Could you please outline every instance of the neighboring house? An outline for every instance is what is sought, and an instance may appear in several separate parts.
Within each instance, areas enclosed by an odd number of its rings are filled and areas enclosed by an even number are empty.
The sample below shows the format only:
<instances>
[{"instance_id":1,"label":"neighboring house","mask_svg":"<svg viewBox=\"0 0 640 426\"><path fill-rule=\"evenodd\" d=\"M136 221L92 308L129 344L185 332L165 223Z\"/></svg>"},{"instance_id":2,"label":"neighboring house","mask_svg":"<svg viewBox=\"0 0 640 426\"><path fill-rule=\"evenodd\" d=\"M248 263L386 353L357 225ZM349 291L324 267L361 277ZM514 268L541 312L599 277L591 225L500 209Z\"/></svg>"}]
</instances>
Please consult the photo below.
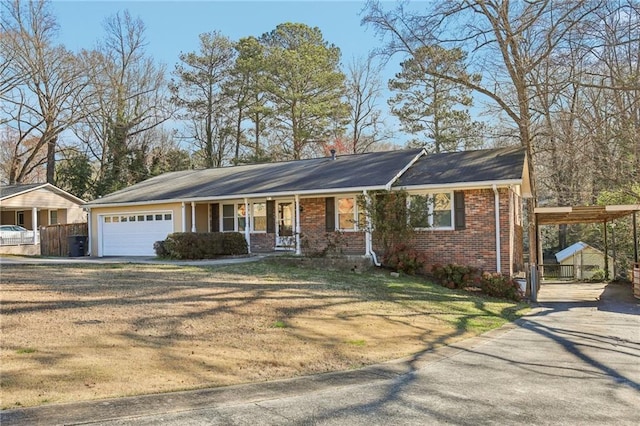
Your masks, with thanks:
<instances>
[{"instance_id":1,"label":"neighboring house","mask_svg":"<svg viewBox=\"0 0 640 426\"><path fill-rule=\"evenodd\" d=\"M583 242L578 242L558 252L555 256L558 263L573 268L573 278L578 279L588 279L592 278L596 270L605 270L605 256L603 252ZM613 268L613 259L609 255L608 262L609 268Z\"/></svg>"},{"instance_id":2,"label":"neighboring house","mask_svg":"<svg viewBox=\"0 0 640 426\"><path fill-rule=\"evenodd\" d=\"M29 184L0 185L0 225L18 225L32 231L32 244L38 244L38 229L42 226L71 223L86 222L87 216L83 208L85 201L65 191L47 183ZM4 254L9 251L5 246L13 245L12 240L2 242ZM39 254L38 248L33 254Z\"/></svg>"},{"instance_id":3,"label":"neighboring house","mask_svg":"<svg viewBox=\"0 0 640 426\"><path fill-rule=\"evenodd\" d=\"M303 160L166 173L88 203L91 254L99 256L130 255L154 255L153 243L173 232L240 232L244 234L251 252L290 250L299 254L321 250L330 241L340 241L342 253L376 256L371 232L358 228L363 215L358 210L357 198L375 191L405 189L410 195L409 202L421 200L414 195L427 196L436 202L424 204L430 211L429 219L417 232L413 244L427 255L429 263L456 263L476 266L485 270L511 273L521 269L523 264L521 197L530 195L529 175L523 150L518 147L437 154L428 154L422 149L377 152Z\"/></svg>"}]
</instances>

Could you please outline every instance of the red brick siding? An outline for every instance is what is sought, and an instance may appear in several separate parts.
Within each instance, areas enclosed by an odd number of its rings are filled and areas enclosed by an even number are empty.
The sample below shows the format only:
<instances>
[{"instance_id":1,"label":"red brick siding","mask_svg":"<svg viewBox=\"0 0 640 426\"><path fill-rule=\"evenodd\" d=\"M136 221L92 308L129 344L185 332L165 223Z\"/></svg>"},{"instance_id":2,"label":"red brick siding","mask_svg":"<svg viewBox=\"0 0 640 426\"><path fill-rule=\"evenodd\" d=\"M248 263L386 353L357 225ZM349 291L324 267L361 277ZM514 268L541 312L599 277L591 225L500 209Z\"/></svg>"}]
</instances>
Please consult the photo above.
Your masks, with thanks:
<instances>
[{"instance_id":1,"label":"red brick siding","mask_svg":"<svg viewBox=\"0 0 640 426\"><path fill-rule=\"evenodd\" d=\"M455 263L475 266L487 271L496 271L494 191L490 189L465 191L466 229L457 231L445 231L431 230L419 231L411 242L416 248L426 254L428 262L427 268L436 263ZM325 197L301 199L301 235L303 255L321 252L330 244L336 244L339 252L347 254L365 254L365 232L325 232ZM500 189L501 264L502 272L508 273L510 257L509 248L509 215L509 189ZM251 234L252 252L271 251L275 249L275 234ZM522 263L522 245L523 231L521 226L515 226L513 264L517 266ZM377 251L379 257L383 254L378 246Z\"/></svg>"},{"instance_id":2,"label":"red brick siding","mask_svg":"<svg viewBox=\"0 0 640 426\"><path fill-rule=\"evenodd\" d=\"M256 253L273 252L275 249L275 242L276 238L274 233L250 233L251 252Z\"/></svg>"},{"instance_id":3,"label":"red brick siding","mask_svg":"<svg viewBox=\"0 0 640 426\"><path fill-rule=\"evenodd\" d=\"M301 234L303 254L308 254L321 252L330 244L335 244L338 252L346 254L365 254L365 236L364 232L326 232L325 223L326 208L325 197L317 198L301 199L300 203L301 207Z\"/></svg>"},{"instance_id":4,"label":"red brick siding","mask_svg":"<svg viewBox=\"0 0 640 426\"><path fill-rule=\"evenodd\" d=\"M410 244L425 254L427 258L427 270L434 264L438 263L442 264L453 263L475 266L487 271L496 271L496 258L494 194L491 189L465 191L466 228L462 230L430 230L418 231ZM501 267L503 272L509 273L509 198L507 189L500 189Z\"/></svg>"}]
</instances>

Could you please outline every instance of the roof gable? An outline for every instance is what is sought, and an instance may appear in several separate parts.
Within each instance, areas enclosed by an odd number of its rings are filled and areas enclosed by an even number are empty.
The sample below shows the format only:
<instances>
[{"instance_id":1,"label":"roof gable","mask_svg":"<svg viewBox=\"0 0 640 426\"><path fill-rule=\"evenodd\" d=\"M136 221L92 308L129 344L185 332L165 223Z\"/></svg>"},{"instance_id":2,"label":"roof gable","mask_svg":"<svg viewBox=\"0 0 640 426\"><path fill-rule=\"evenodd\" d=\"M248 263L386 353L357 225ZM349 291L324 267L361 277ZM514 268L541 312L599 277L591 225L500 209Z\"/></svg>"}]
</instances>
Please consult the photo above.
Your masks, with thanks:
<instances>
[{"instance_id":1,"label":"roof gable","mask_svg":"<svg viewBox=\"0 0 640 426\"><path fill-rule=\"evenodd\" d=\"M19 196L26 193L41 189L49 191L68 199L77 204L81 205L85 203L85 201L49 183L36 183L34 184L24 184L4 185L0 185L0 201Z\"/></svg>"},{"instance_id":2,"label":"roof gable","mask_svg":"<svg viewBox=\"0 0 640 426\"><path fill-rule=\"evenodd\" d=\"M587 247L590 247L585 243L581 242L577 242L556 253L555 255L557 262L561 262L566 259L583 250Z\"/></svg>"}]
</instances>

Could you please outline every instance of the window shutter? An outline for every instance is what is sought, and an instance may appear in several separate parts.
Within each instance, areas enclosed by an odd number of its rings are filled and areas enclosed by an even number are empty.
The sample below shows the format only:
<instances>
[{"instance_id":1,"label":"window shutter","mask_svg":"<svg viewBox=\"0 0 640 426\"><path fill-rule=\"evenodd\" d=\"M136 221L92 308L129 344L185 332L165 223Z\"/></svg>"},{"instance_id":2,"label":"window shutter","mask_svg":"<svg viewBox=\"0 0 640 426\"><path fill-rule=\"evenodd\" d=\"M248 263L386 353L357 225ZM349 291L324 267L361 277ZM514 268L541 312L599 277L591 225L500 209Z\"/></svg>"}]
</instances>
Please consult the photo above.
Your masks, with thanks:
<instances>
[{"instance_id":1,"label":"window shutter","mask_svg":"<svg viewBox=\"0 0 640 426\"><path fill-rule=\"evenodd\" d=\"M275 233L275 201L273 200L267 200L266 205L267 227L267 233Z\"/></svg>"},{"instance_id":2,"label":"window shutter","mask_svg":"<svg viewBox=\"0 0 640 426\"><path fill-rule=\"evenodd\" d=\"M335 217L335 197L327 197L325 200L326 207L325 214L325 228L327 232L332 232L336 230Z\"/></svg>"},{"instance_id":3,"label":"window shutter","mask_svg":"<svg viewBox=\"0 0 640 426\"><path fill-rule=\"evenodd\" d=\"M454 191L454 210L455 230L462 230L466 228L465 205L465 195L463 191Z\"/></svg>"},{"instance_id":4,"label":"window shutter","mask_svg":"<svg viewBox=\"0 0 640 426\"><path fill-rule=\"evenodd\" d=\"M210 205L211 209L211 222L210 226L211 232L220 232L220 216L219 203L214 203Z\"/></svg>"}]
</instances>

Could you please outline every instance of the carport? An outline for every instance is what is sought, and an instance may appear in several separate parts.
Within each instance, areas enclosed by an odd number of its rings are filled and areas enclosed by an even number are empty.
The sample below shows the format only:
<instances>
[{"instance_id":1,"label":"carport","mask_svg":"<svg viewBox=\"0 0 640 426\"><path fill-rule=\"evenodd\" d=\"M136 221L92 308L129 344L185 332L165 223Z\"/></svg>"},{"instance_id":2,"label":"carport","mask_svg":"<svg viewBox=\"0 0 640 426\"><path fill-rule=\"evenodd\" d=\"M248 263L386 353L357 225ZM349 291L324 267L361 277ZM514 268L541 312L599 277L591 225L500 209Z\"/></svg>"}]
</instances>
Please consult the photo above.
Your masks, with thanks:
<instances>
[{"instance_id":1,"label":"carport","mask_svg":"<svg viewBox=\"0 0 640 426\"><path fill-rule=\"evenodd\" d=\"M608 253L608 240L607 223L620 218L631 215L633 216L632 223L634 247L634 284L639 285L637 291L640 291L640 285L637 284L640 273L638 249L638 235L637 214L640 210L640 204L628 205L567 206L555 207L536 207L534 211L535 215L537 259L542 259L542 248L540 238L539 227L545 225L603 223L605 254ZM532 270L531 289L531 297L534 302L537 298L540 264L535 266L535 276ZM609 270L607 256L605 256L605 273L608 280Z\"/></svg>"}]
</instances>

